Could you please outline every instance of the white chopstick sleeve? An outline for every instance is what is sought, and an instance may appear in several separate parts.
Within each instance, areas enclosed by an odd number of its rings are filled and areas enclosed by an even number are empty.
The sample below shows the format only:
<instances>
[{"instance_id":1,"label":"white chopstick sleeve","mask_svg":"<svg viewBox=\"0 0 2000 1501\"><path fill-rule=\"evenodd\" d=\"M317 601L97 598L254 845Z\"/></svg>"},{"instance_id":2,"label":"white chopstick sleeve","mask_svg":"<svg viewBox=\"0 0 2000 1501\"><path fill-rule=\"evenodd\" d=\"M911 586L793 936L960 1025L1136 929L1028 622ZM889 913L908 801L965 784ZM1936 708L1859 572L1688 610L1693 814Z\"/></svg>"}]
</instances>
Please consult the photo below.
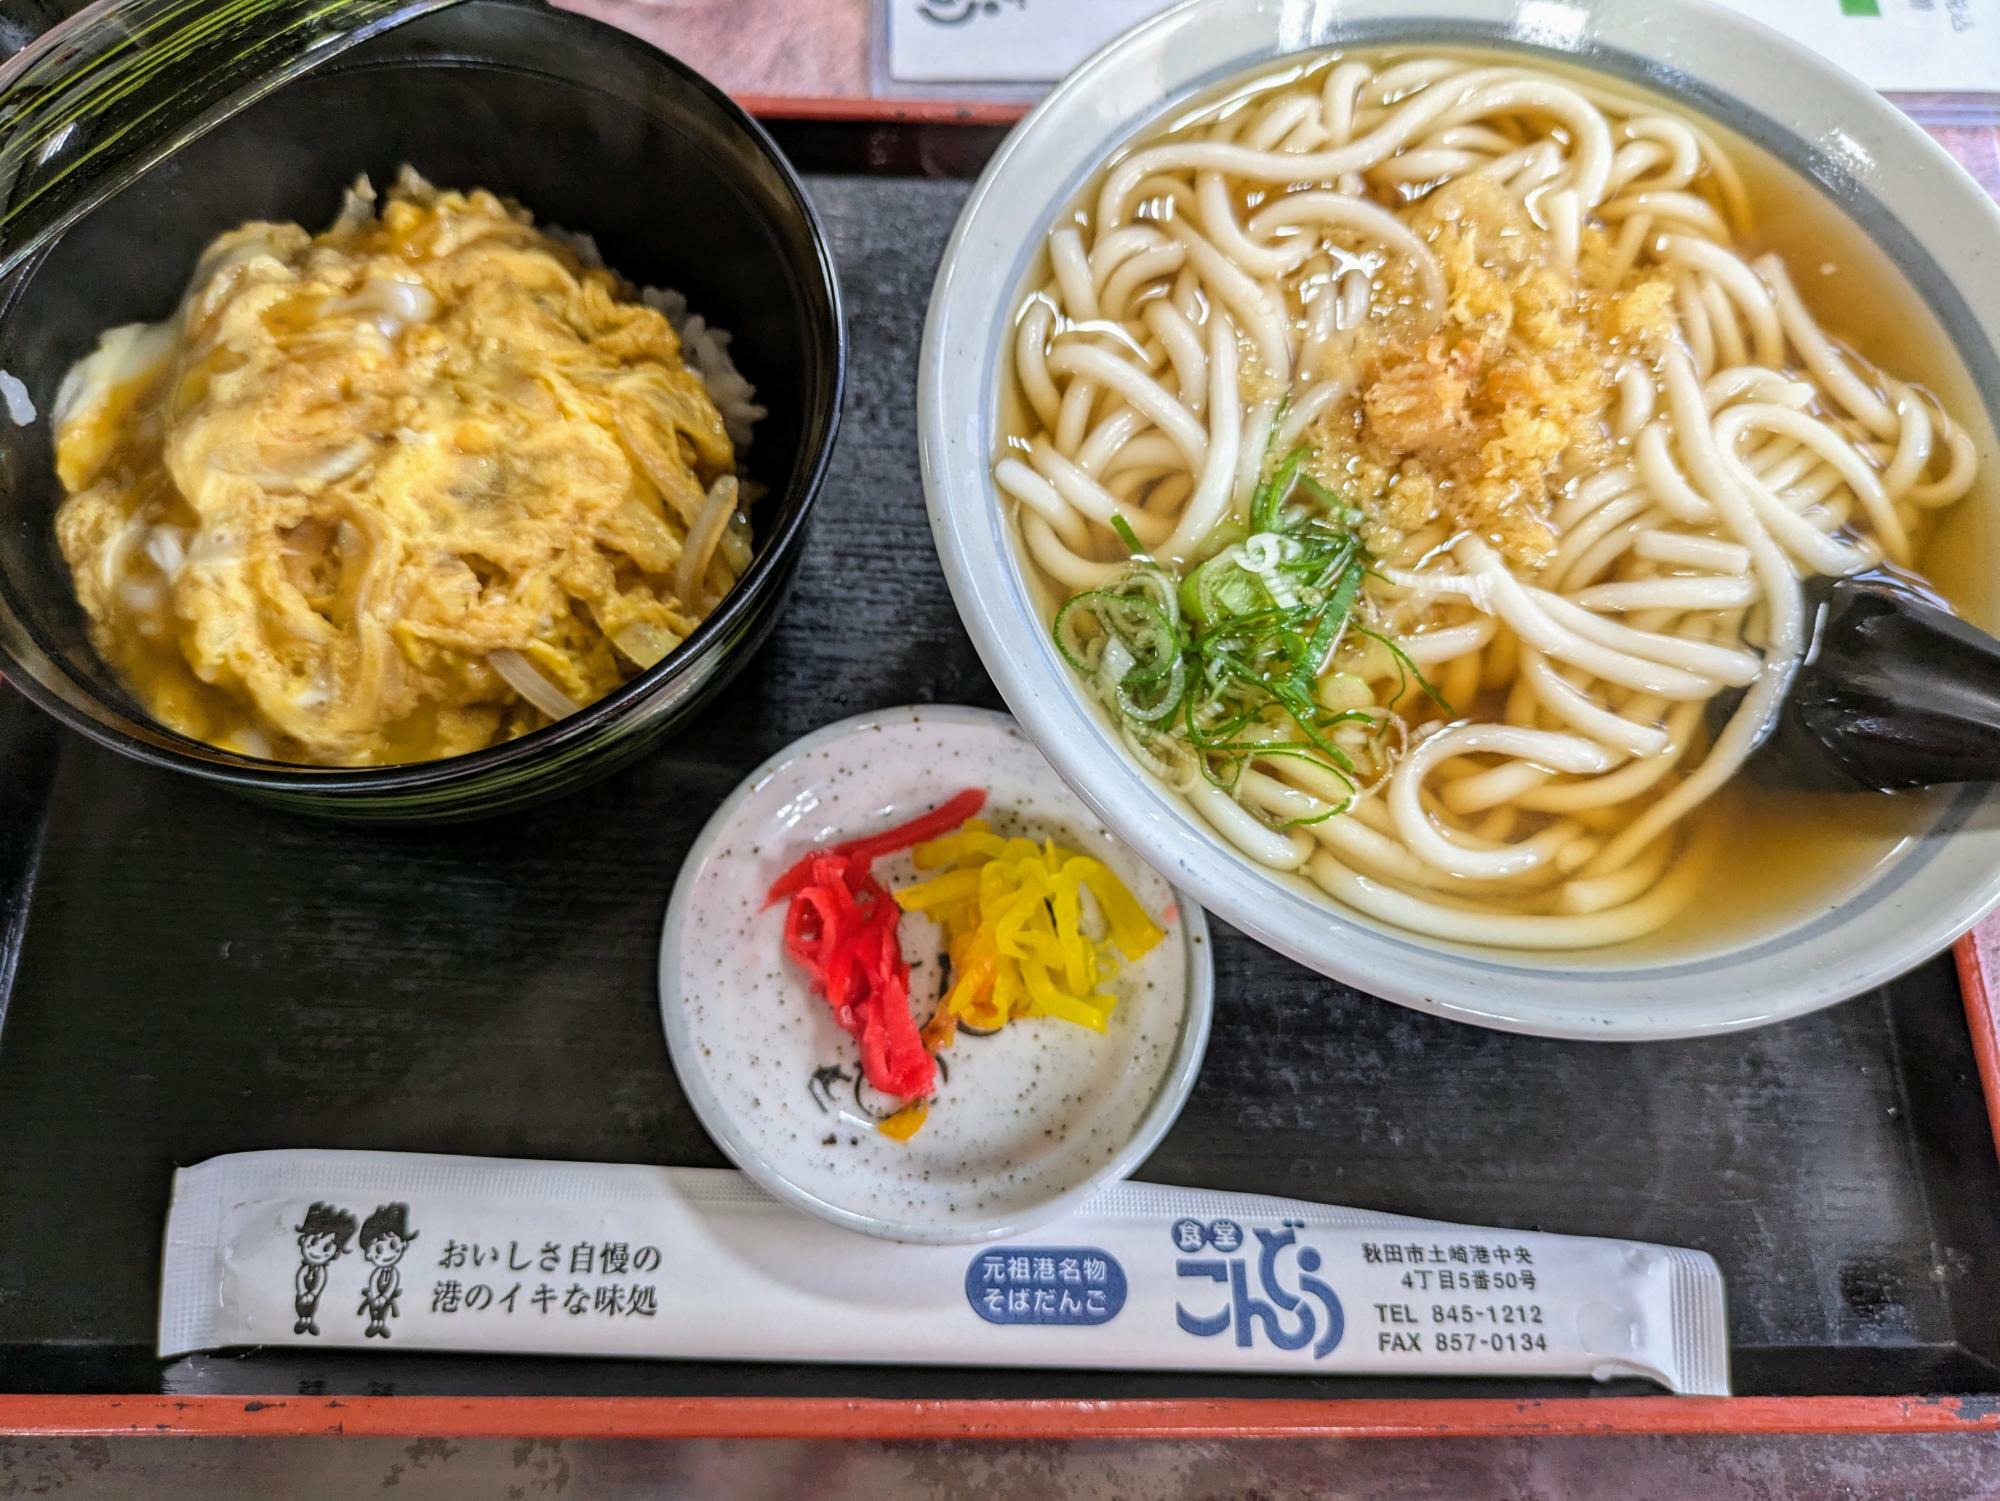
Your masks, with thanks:
<instances>
[{"instance_id":1,"label":"white chopstick sleeve","mask_svg":"<svg viewBox=\"0 0 2000 1501\"><path fill-rule=\"evenodd\" d=\"M1680 1393L1727 1394L1728 1358L1723 1284L1715 1260L1702 1252L1624 1241L1470 1227L1259 1196L1123 1183L1063 1219L984 1245L905 1245L867 1238L784 1206L732 1171L296 1149L229 1155L177 1172L166 1231L158 1346L160 1356L256 1345L709 1359L1326 1374L1648 1378Z\"/></svg>"}]
</instances>

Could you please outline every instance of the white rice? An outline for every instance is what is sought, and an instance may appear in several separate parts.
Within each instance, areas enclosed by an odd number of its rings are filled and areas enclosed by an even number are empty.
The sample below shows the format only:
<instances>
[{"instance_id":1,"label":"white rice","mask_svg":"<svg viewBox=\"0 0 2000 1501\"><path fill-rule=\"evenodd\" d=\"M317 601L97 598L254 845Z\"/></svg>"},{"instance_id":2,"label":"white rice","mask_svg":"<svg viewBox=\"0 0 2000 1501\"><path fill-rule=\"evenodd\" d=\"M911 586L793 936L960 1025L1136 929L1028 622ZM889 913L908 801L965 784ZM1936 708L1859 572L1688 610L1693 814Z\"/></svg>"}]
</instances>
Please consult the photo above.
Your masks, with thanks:
<instances>
[{"instance_id":1,"label":"white rice","mask_svg":"<svg viewBox=\"0 0 2000 1501\"><path fill-rule=\"evenodd\" d=\"M33 424L37 416L36 408L23 382L10 372L0 369L0 400L4 400L5 409L10 419L18 426L25 427ZM740 384L742 378L730 367L729 374ZM722 406L718 397L718 406L722 409L727 421L729 408ZM763 415L763 408L754 408L758 416ZM710 380L704 372L704 381ZM728 336L722 335L725 344ZM726 352L723 357L727 364Z\"/></svg>"},{"instance_id":2,"label":"white rice","mask_svg":"<svg viewBox=\"0 0 2000 1501\"><path fill-rule=\"evenodd\" d=\"M755 401L755 387L736 367L728 350L733 336L729 331L709 326L701 314L690 311L685 296L675 289L641 288L641 302L663 314L681 337L684 361L701 377L724 420L731 441L740 448L750 445L754 424L767 415L767 409Z\"/></svg>"},{"instance_id":3,"label":"white rice","mask_svg":"<svg viewBox=\"0 0 2000 1501\"><path fill-rule=\"evenodd\" d=\"M676 289L643 287L639 293L642 303L665 316L680 338L684 363L701 378L724 421L732 442L740 449L750 445L755 423L767 415L767 409L755 401L755 386L739 372L729 352L732 333L709 325L701 314L690 311L686 297ZM588 265L601 267L606 264L592 236L551 225L540 225L541 232L570 249Z\"/></svg>"}]
</instances>

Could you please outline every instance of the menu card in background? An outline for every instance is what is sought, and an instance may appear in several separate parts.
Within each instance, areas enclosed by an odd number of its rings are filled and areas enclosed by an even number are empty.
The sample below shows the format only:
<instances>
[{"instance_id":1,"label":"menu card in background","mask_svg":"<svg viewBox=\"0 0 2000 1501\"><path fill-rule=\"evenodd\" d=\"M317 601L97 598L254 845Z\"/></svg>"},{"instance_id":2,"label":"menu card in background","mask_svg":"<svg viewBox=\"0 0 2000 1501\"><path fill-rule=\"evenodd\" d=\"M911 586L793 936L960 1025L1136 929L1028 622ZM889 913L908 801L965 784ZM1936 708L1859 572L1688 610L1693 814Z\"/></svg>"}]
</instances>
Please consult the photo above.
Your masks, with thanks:
<instances>
[{"instance_id":1,"label":"menu card in background","mask_svg":"<svg viewBox=\"0 0 2000 1501\"><path fill-rule=\"evenodd\" d=\"M892 84L1017 85L1050 83L1118 33L1167 8L1174 0L877 0L887 6L888 76ZM2000 11L1991 0L1723 0L1733 8L1795 38L1880 90L1906 92L2000 92Z\"/></svg>"},{"instance_id":2,"label":"menu card in background","mask_svg":"<svg viewBox=\"0 0 2000 1501\"><path fill-rule=\"evenodd\" d=\"M889 76L896 83L987 83L1044 84L1052 82L1116 35L1169 7L1174 0L877 0L888 6Z\"/></svg>"}]
</instances>

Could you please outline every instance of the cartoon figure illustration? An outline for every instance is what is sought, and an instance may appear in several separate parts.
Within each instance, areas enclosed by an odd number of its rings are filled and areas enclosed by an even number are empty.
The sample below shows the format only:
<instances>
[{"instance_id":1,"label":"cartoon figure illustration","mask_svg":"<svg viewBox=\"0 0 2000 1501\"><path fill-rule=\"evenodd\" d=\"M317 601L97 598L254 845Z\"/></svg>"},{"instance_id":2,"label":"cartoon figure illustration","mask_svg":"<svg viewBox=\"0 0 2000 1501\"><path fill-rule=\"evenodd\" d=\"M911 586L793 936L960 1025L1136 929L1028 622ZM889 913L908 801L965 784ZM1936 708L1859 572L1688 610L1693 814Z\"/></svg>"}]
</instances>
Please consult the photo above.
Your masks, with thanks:
<instances>
[{"instance_id":1,"label":"cartoon figure illustration","mask_svg":"<svg viewBox=\"0 0 2000 1501\"><path fill-rule=\"evenodd\" d=\"M347 1251L356 1228L356 1220L351 1213L324 1202L314 1202L297 1228L300 1265L295 1278L295 1334L319 1335L315 1313L326 1286L328 1265Z\"/></svg>"},{"instance_id":2,"label":"cartoon figure illustration","mask_svg":"<svg viewBox=\"0 0 2000 1501\"><path fill-rule=\"evenodd\" d=\"M367 1313L369 1321L363 1337L391 1337L386 1320L399 1314L397 1304L401 1279L396 1264L417 1234L407 1228L408 1206L402 1202L378 1206L361 1226L358 1243L365 1259L375 1268L368 1275L357 1314Z\"/></svg>"}]
</instances>

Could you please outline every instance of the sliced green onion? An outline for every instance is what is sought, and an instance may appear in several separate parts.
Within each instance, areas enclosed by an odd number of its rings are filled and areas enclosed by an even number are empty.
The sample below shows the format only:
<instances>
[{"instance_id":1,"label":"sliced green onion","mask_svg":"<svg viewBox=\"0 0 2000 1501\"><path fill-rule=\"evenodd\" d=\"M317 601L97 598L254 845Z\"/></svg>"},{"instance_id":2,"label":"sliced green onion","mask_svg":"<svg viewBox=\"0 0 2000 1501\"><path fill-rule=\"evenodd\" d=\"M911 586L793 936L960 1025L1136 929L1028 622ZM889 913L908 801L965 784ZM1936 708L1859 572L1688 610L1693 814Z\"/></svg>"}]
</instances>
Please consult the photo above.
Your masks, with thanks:
<instances>
[{"instance_id":1,"label":"sliced green onion","mask_svg":"<svg viewBox=\"0 0 2000 1501\"><path fill-rule=\"evenodd\" d=\"M1309 450L1303 444L1287 455L1271 478L1254 492L1251 513L1251 531L1258 532L1274 530L1284 502L1288 499Z\"/></svg>"},{"instance_id":2,"label":"sliced green onion","mask_svg":"<svg viewBox=\"0 0 2000 1501\"><path fill-rule=\"evenodd\" d=\"M1365 519L1364 513L1358 508L1351 505L1309 473L1300 473L1297 483L1325 509L1328 519L1350 529L1360 526Z\"/></svg>"},{"instance_id":3,"label":"sliced green onion","mask_svg":"<svg viewBox=\"0 0 2000 1501\"><path fill-rule=\"evenodd\" d=\"M1354 629L1390 647L1405 685L1413 677L1440 706L1444 704L1404 651L1354 618L1371 562L1355 530L1362 515L1304 470L1311 450L1302 444L1273 466L1264 458L1270 475L1253 491L1249 521L1225 523L1206 538L1197 560L1180 577L1148 556L1123 515L1110 523L1133 556L1114 583L1074 595L1054 617L1054 639L1066 662L1088 677L1122 723L1125 737L1146 764L1184 787L1195 773L1234 796L1246 768L1257 758L1292 758L1329 772L1350 790L1346 801L1314 815L1273 826L1287 829L1347 812L1361 784L1355 762L1332 738L1338 726L1366 723L1379 734L1387 715L1321 704L1316 690L1347 630ZM1313 504L1287 508L1299 489Z\"/></svg>"},{"instance_id":4,"label":"sliced green onion","mask_svg":"<svg viewBox=\"0 0 2000 1501\"><path fill-rule=\"evenodd\" d=\"M1375 631L1357 625L1357 631L1384 646L1397 661L1400 673L1404 674L1403 685L1387 707L1393 708L1406 690L1408 678L1413 677L1425 695L1449 717L1456 717L1456 711L1439 693L1404 650L1389 638Z\"/></svg>"},{"instance_id":5,"label":"sliced green onion","mask_svg":"<svg viewBox=\"0 0 2000 1501\"><path fill-rule=\"evenodd\" d=\"M1348 567L1337 583L1326 605L1318 627L1301 661L1301 678L1308 685L1319 677L1346 626L1364 577L1364 570L1358 567Z\"/></svg>"},{"instance_id":6,"label":"sliced green onion","mask_svg":"<svg viewBox=\"0 0 2000 1501\"><path fill-rule=\"evenodd\" d=\"M1137 556L1145 554L1146 550L1130 524L1122 514L1114 513L1111 519L1111 527L1125 544L1130 554Z\"/></svg>"},{"instance_id":7,"label":"sliced green onion","mask_svg":"<svg viewBox=\"0 0 2000 1501\"><path fill-rule=\"evenodd\" d=\"M1202 625L1244 615L1269 601L1257 577L1240 566L1238 551L1232 549L1219 554L1200 565L1185 577L1181 584L1180 601L1184 613Z\"/></svg>"}]
</instances>

